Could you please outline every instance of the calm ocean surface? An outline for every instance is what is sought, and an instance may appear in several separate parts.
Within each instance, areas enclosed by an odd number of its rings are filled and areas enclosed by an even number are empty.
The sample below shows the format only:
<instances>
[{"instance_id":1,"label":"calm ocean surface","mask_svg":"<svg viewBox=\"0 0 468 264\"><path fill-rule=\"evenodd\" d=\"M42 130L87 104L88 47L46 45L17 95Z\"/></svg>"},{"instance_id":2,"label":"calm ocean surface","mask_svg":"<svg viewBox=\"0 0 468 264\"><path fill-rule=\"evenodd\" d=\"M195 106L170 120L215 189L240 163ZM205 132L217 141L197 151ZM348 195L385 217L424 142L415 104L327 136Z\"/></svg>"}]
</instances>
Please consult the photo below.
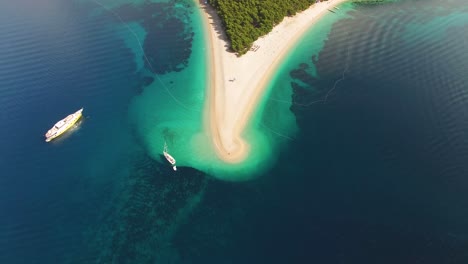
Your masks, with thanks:
<instances>
[{"instance_id":1,"label":"calm ocean surface","mask_svg":"<svg viewBox=\"0 0 468 264\"><path fill-rule=\"evenodd\" d=\"M259 124L281 142L277 161L266 174L249 182L226 182L215 179L191 168L183 168L175 175L167 164L156 160L150 139L152 124L169 123L175 127L199 122L197 113L203 106L204 53L198 12L191 0L127 3L123 1L104 1L20 0L0 3L0 233L0 263L390 263L468 263L468 8L464 0L438 1L407 0L383 5L356 6L348 3L326 16L301 42L278 71ZM45 143L42 134L59 119L80 108L85 107L85 118L73 132L50 144ZM273 123L279 118L277 109L284 109L296 119L296 133ZM175 125L164 118L168 117L184 120ZM291 94L292 102L284 102L284 94Z\"/></svg>"}]
</instances>

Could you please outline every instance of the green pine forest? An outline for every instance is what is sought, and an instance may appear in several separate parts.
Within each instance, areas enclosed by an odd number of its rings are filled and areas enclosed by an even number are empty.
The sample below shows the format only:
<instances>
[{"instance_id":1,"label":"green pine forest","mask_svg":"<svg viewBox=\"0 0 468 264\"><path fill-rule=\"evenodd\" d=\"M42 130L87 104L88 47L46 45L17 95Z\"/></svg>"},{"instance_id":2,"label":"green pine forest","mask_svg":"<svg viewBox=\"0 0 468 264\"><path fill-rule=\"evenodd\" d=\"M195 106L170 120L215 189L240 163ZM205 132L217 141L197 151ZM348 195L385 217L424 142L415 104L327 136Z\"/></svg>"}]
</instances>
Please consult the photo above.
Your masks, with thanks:
<instances>
[{"instance_id":1,"label":"green pine forest","mask_svg":"<svg viewBox=\"0 0 468 264\"><path fill-rule=\"evenodd\" d=\"M232 50L238 54L239 56L246 53L252 45L255 40L262 36L267 34L272 30L274 26L282 21L285 16L294 16L297 12L305 10L313 4L316 0L208 0L209 4L215 8L222 21L226 34L230 42Z\"/></svg>"}]
</instances>

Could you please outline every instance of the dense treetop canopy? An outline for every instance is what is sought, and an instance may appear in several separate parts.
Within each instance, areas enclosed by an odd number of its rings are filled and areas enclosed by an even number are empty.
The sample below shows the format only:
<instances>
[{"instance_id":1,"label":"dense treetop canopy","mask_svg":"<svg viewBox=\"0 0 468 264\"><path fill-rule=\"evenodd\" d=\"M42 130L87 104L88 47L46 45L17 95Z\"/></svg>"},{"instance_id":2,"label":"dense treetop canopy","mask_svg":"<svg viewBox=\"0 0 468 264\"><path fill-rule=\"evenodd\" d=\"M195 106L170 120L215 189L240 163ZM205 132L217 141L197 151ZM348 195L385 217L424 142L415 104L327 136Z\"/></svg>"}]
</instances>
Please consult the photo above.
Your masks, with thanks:
<instances>
[{"instance_id":1,"label":"dense treetop canopy","mask_svg":"<svg viewBox=\"0 0 468 264\"><path fill-rule=\"evenodd\" d=\"M207 0L216 10L221 19L227 36L230 42L232 50L241 55L247 52L255 40L271 31L274 26L282 21L285 16L293 16L298 12L307 9L311 4L315 3L315 0Z\"/></svg>"}]
</instances>

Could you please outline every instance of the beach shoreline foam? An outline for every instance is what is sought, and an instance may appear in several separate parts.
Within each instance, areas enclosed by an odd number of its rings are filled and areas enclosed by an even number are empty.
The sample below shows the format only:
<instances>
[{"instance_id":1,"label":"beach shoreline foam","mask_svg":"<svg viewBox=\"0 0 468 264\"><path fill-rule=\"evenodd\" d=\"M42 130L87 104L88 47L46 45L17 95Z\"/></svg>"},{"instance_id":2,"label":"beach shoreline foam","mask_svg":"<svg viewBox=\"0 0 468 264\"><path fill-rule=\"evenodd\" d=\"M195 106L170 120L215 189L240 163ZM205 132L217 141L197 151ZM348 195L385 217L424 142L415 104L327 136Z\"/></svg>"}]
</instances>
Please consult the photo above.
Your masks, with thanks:
<instances>
[{"instance_id":1,"label":"beach shoreline foam","mask_svg":"<svg viewBox=\"0 0 468 264\"><path fill-rule=\"evenodd\" d=\"M329 0L329 1L317 3L292 17L287 17L280 23L274 27L272 31L254 42L254 49L239 57L234 53L228 51L229 45L225 34L222 28L222 24L214 9L203 1L197 2L202 10L203 23L205 28L208 63L208 81L207 99L205 109L205 124L213 143L217 156L226 163L240 163L248 157L250 150L250 144L242 136L263 94L272 75L284 57L311 26L332 8L348 0Z\"/></svg>"}]
</instances>

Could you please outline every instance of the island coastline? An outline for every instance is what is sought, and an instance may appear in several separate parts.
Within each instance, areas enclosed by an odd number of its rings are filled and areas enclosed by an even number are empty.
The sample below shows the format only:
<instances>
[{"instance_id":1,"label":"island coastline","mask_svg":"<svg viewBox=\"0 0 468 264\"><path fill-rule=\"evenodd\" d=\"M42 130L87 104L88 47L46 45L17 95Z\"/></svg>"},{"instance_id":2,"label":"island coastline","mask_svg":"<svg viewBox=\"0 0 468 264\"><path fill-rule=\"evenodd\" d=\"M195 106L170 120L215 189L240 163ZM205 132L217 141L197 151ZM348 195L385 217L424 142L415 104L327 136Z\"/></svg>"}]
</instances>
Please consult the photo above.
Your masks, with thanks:
<instances>
[{"instance_id":1,"label":"island coastline","mask_svg":"<svg viewBox=\"0 0 468 264\"><path fill-rule=\"evenodd\" d=\"M208 78L207 101L205 109L205 126L212 140L217 156L226 163L239 163L247 158L250 150L250 145L242 136L263 94L272 75L284 57L304 34L317 20L331 9L348 0L329 0L329 1L317 3L292 17L286 17L282 22L275 26L271 32L255 41L252 49L241 57L230 51L226 35L223 30L221 20L216 13L215 9L203 1L198 2L202 10L203 22L205 28L208 64Z\"/></svg>"}]
</instances>

